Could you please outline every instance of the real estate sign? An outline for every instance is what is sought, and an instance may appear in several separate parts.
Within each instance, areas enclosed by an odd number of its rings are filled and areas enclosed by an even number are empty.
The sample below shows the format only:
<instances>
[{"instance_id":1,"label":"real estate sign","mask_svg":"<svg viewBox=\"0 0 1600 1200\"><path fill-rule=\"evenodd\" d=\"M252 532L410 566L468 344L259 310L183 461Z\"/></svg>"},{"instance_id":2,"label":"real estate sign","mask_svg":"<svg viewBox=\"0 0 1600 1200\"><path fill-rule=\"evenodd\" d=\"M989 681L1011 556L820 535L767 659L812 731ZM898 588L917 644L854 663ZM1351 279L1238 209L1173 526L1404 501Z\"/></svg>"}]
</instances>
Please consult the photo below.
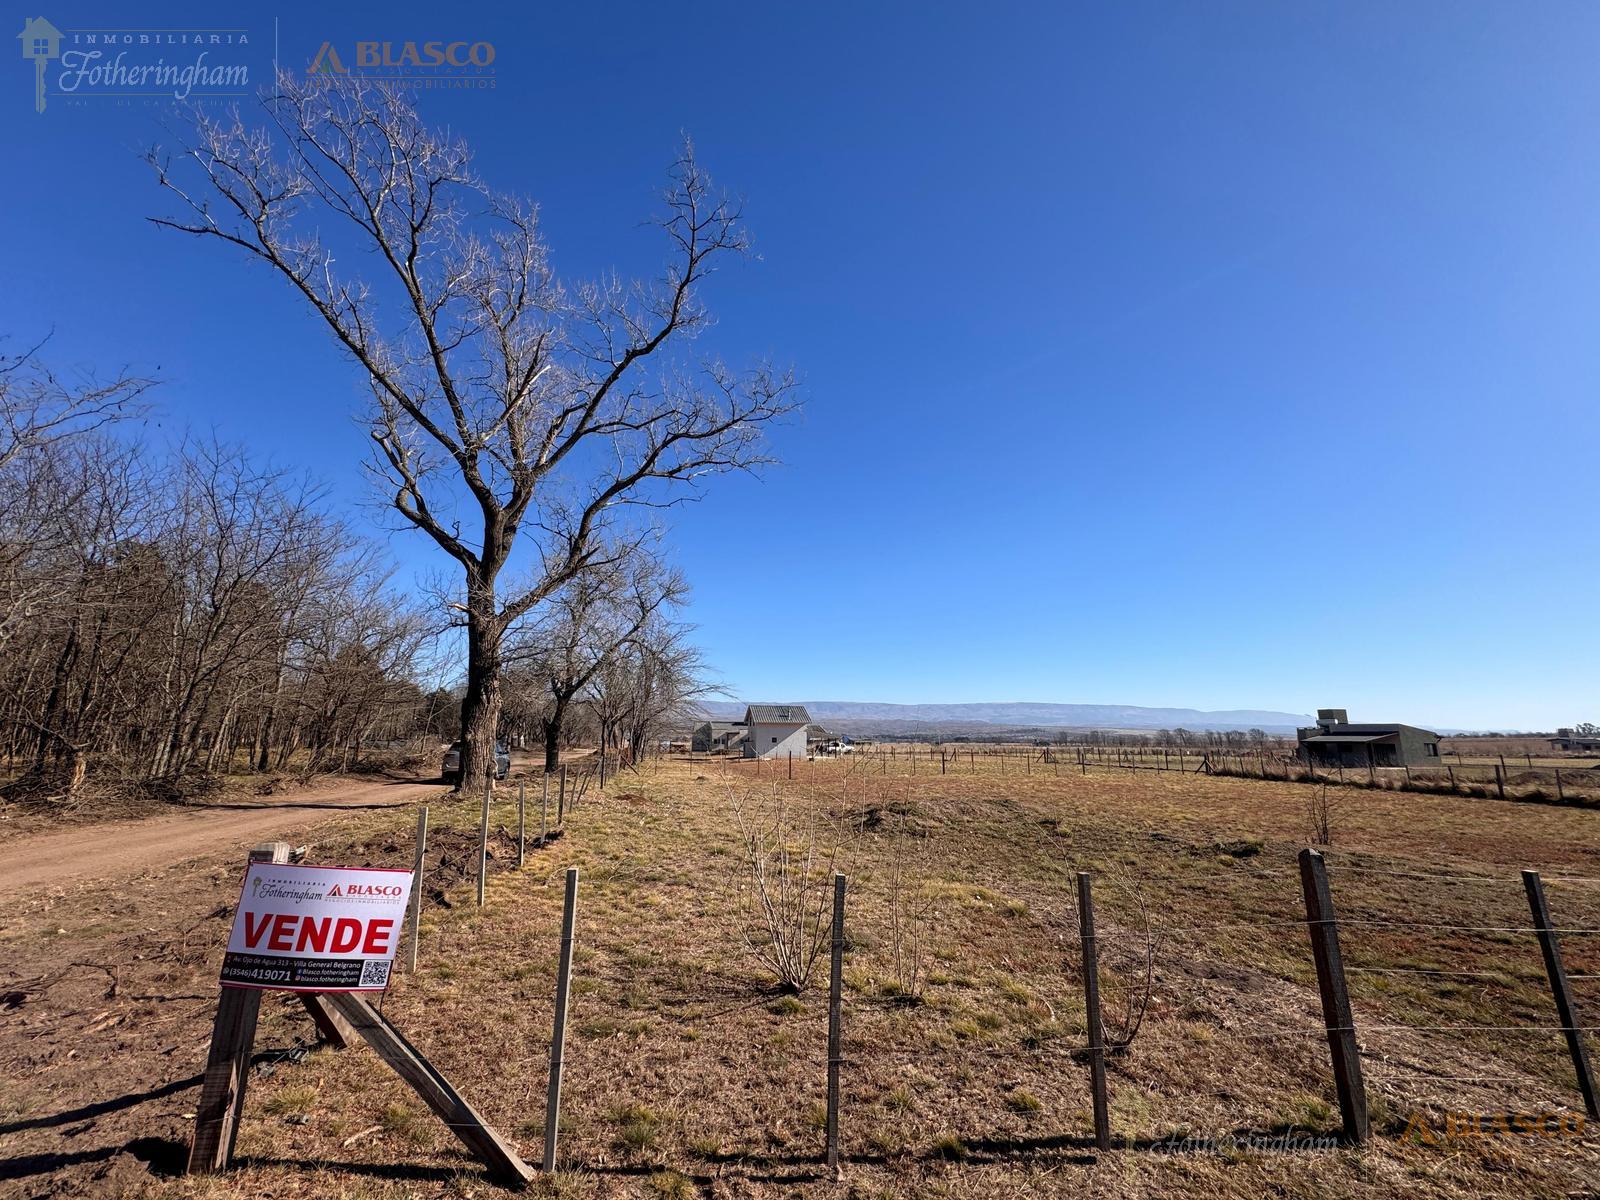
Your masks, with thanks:
<instances>
[{"instance_id":1,"label":"real estate sign","mask_svg":"<svg viewBox=\"0 0 1600 1200\"><path fill-rule=\"evenodd\" d=\"M412 877L410 870L324 867L256 862L249 865L222 967L221 982L226 986L303 991L368 991L386 988L407 907Z\"/></svg>"}]
</instances>

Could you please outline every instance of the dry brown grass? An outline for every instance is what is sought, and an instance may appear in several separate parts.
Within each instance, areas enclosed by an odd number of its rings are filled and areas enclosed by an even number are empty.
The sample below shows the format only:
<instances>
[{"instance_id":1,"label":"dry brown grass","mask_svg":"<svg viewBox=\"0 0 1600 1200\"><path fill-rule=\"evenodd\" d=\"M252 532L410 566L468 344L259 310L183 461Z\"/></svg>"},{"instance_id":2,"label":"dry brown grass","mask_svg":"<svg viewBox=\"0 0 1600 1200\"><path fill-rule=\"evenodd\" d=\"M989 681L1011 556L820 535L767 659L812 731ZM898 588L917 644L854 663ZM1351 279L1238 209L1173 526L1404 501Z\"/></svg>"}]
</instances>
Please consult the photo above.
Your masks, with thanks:
<instances>
[{"instance_id":1,"label":"dry brown grass","mask_svg":"<svg viewBox=\"0 0 1600 1200\"><path fill-rule=\"evenodd\" d=\"M1353 968L1443 968L1473 975L1352 974L1352 986L1380 1137L1369 1150L1168 1155L1148 1147L1174 1136L1338 1127L1293 855L1306 837L1304 801L1291 785L1177 774L877 775L850 763L802 765L779 785L849 828L839 864L849 877L842 1183L825 1180L820 1167L827 1008L820 989L782 997L736 936L742 850L721 770L672 762L625 779L569 816L567 835L516 871L495 874L484 911L459 887L425 913L422 970L393 987L384 1009L532 1159L538 1154L564 868L582 869L559 1176L540 1191L561 1196L1021 1196L1089 1189L1094 1195L1567 1195L1595 1179L1598 1159L1586 1140L1484 1139L1445 1149L1397 1142L1409 1112L1553 1110L1577 1103L1559 1038L1511 1032L1393 1030L1397 1024L1551 1026L1555 1021L1531 935L1455 933L1418 925L1527 925L1516 866L1534 865L1553 875L1600 877L1600 839L1582 810L1353 789L1340 799L1329 862L1336 904L1346 919L1413 923L1346 927L1346 955ZM320 1051L255 1082L239 1144L244 1167L225 1180L152 1184L180 1196L482 1194L482 1173L371 1053ZM126 1056L130 1076L178 1078L199 1068L223 919L188 934L185 956L128 966L118 998L103 999L105 978L88 976L23 1006L28 1025L3 1034L7 1065L35 1064L10 1097L6 1125L144 1088L79 1070L64 1055ZM1071 882L1079 868L1136 880L1161 937L1153 1003L1137 1042L1111 1065L1113 1128L1134 1146L1102 1157L1092 1152ZM47 936L68 956L171 952L193 909L226 903L236 869L224 862L172 874L192 903L148 886L13 916L3 944L28 953ZM16 1130L13 1155L67 1155L140 1137L183 1140L195 1093L186 1090L103 1117L88 1139L66 1140L71 1123ZM924 1003L903 1003L893 963L895 867L932 914ZM409 861L403 817L369 816L317 848L317 861ZM1114 947L1138 928L1133 902L1111 886L1096 891L1109 1000L1142 981ZM1600 885L1551 883L1551 904L1562 925L1600 926ZM261 1045L288 1045L308 1029L291 1005L267 1002ZM143 1038L84 1032L104 1008L164 1031ZM1569 969L1600 974L1600 938L1568 938ZM67 1162L30 1175L20 1195L85 1170ZM911 870L897 843L908 829L920 842ZM441 823L469 830L474 816L464 804ZM753 783L753 767L735 766L728 779Z\"/></svg>"}]
</instances>

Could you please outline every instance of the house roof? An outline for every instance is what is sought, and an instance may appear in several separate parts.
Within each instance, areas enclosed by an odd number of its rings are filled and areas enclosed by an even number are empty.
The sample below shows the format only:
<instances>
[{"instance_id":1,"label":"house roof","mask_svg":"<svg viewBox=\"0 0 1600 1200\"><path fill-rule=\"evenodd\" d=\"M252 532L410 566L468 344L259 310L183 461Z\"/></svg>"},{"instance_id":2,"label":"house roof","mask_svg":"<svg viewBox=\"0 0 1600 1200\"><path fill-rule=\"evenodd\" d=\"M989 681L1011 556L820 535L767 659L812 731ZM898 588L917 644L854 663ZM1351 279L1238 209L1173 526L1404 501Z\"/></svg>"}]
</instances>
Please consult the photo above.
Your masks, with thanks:
<instances>
[{"instance_id":1,"label":"house roof","mask_svg":"<svg viewBox=\"0 0 1600 1200\"><path fill-rule=\"evenodd\" d=\"M743 721L708 720L703 722L695 728L709 730L711 734L715 735L736 730L742 731L745 727Z\"/></svg>"},{"instance_id":2,"label":"house roof","mask_svg":"<svg viewBox=\"0 0 1600 1200\"><path fill-rule=\"evenodd\" d=\"M750 723L783 724L805 725L812 721L805 706L797 704L754 704L747 706L746 721Z\"/></svg>"},{"instance_id":3,"label":"house roof","mask_svg":"<svg viewBox=\"0 0 1600 1200\"><path fill-rule=\"evenodd\" d=\"M1399 735L1397 730L1389 733L1349 734L1324 734L1308 737L1303 741L1307 744L1325 745L1330 744L1369 744L1384 743L1396 740Z\"/></svg>"},{"instance_id":4,"label":"house roof","mask_svg":"<svg viewBox=\"0 0 1600 1200\"><path fill-rule=\"evenodd\" d=\"M1320 732L1302 740L1317 741L1330 737L1350 738L1359 737L1369 740L1395 737L1404 732L1419 734L1429 739L1437 740L1439 735L1431 731L1401 723L1337 723L1324 728L1319 726Z\"/></svg>"}]
</instances>

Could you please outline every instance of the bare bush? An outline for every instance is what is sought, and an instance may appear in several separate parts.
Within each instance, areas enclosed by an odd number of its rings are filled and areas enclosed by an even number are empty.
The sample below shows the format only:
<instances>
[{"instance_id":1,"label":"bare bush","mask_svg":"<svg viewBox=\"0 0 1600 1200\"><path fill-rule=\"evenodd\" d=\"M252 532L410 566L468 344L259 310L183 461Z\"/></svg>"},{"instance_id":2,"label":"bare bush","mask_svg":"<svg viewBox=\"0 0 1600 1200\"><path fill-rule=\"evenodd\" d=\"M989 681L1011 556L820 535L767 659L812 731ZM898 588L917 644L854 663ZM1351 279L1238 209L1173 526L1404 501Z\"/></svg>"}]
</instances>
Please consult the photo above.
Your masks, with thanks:
<instances>
[{"instance_id":1,"label":"bare bush","mask_svg":"<svg viewBox=\"0 0 1600 1200\"><path fill-rule=\"evenodd\" d=\"M1332 844L1332 823L1335 805L1330 796L1327 783L1323 782L1317 787L1312 788L1307 801L1310 835L1314 844L1328 846Z\"/></svg>"},{"instance_id":2,"label":"bare bush","mask_svg":"<svg viewBox=\"0 0 1600 1200\"><path fill-rule=\"evenodd\" d=\"M891 851L889 938L896 996L912 1004L922 1001L927 982L927 974L935 916L935 899L920 890L908 867L920 868L923 856L906 829L903 816L897 821Z\"/></svg>"},{"instance_id":3,"label":"bare bush","mask_svg":"<svg viewBox=\"0 0 1600 1200\"><path fill-rule=\"evenodd\" d=\"M1154 971L1160 945L1145 897L1137 882L1112 874L1102 881L1118 894L1117 902L1106 907L1129 912L1126 921L1111 920L1106 913L1099 913L1097 948L1100 986L1102 1041L1108 1054L1125 1054L1138 1036L1153 997Z\"/></svg>"},{"instance_id":4,"label":"bare bush","mask_svg":"<svg viewBox=\"0 0 1600 1200\"><path fill-rule=\"evenodd\" d=\"M740 889L745 905L740 931L751 953L763 967L772 972L785 992L798 995L808 986L817 963L829 947L831 886L840 847L832 826L813 805L799 812L777 788L768 801L759 794L729 794L744 851L743 874Z\"/></svg>"}]
</instances>

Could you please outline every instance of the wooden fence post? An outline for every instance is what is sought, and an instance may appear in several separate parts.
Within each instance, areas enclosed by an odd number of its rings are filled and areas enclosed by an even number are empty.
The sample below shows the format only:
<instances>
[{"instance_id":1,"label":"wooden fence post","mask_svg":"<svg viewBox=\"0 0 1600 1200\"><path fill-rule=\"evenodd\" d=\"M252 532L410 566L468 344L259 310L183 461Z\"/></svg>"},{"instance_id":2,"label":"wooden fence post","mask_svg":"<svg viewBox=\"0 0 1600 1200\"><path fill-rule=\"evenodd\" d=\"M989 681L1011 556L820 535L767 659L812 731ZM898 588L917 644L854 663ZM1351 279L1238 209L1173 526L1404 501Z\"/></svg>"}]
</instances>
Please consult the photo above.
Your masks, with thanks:
<instances>
[{"instance_id":1,"label":"wooden fence post","mask_svg":"<svg viewBox=\"0 0 1600 1200\"><path fill-rule=\"evenodd\" d=\"M262 993L259 989L222 986L195 1120L195 1130L187 1169L190 1174L209 1174L225 1170L231 1161L244 1101ZM247 854L247 864L254 862L287 863L291 848L285 842L260 843Z\"/></svg>"},{"instance_id":2,"label":"wooden fence post","mask_svg":"<svg viewBox=\"0 0 1600 1200\"><path fill-rule=\"evenodd\" d=\"M1498 798L1505 799L1504 773L1503 767L1498 764L1494 766Z\"/></svg>"},{"instance_id":3,"label":"wooden fence post","mask_svg":"<svg viewBox=\"0 0 1600 1200\"><path fill-rule=\"evenodd\" d=\"M1300 852L1299 863L1308 923L1338 1097L1346 1140L1361 1144L1369 1138L1370 1125L1356 1037L1339 942L1337 922L1327 878L1325 861L1321 852L1307 847Z\"/></svg>"},{"instance_id":4,"label":"wooden fence post","mask_svg":"<svg viewBox=\"0 0 1600 1200\"><path fill-rule=\"evenodd\" d=\"M547 770L542 777L541 810L541 827L539 844L542 848L548 840L548 792L549 774Z\"/></svg>"},{"instance_id":5,"label":"wooden fence post","mask_svg":"<svg viewBox=\"0 0 1600 1200\"><path fill-rule=\"evenodd\" d=\"M1111 1142L1103 1028L1101 1020L1098 980L1097 948L1090 873L1081 870L1077 875L1077 886L1091 1077L1091 1084L1096 1147L1101 1150L1110 1150Z\"/></svg>"},{"instance_id":6,"label":"wooden fence post","mask_svg":"<svg viewBox=\"0 0 1600 1200\"><path fill-rule=\"evenodd\" d=\"M1551 922L1540 875L1535 871L1524 869L1521 873L1539 940L1549 982L1587 1113L1592 1118L1600 1115L1597 1105L1594 1081L1588 1057L1582 1028L1572 1001L1557 934Z\"/></svg>"},{"instance_id":7,"label":"wooden fence post","mask_svg":"<svg viewBox=\"0 0 1600 1200\"><path fill-rule=\"evenodd\" d=\"M480 835L478 850L476 900L479 907L484 906L486 891L487 855L487 844L490 813L490 799L493 786L492 777L485 785L481 812Z\"/></svg>"},{"instance_id":8,"label":"wooden fence post","mask_svg":"<svg viewBox=\"0 0 1600 1200\"><path fill-rule=\"evenodd\" d=\"M187 1169L190 1174L211 1174L224 1170L231 1162L246 1090L262 992L258 989L222 986L202 1086L202 1094L195 1113L195 1131Z\"/></svg>"},{"instance_id":9,"label":"wooden fence post","mask_svg":"<svg viewBox=\"0 0 1600 1200\"><path fill-rule=\"evenodd\" d=\"M429 811L428 806L421 806L418 817L411 900L412 917L410 970L413 974L417 971L420 937L420 918L422 895L422 884L427 846Z\"/></svg>"},{"instance_id":10,"label":"wooden fence post","mask_svg":"<svg viewBox=\"0 0 1600 1200\"><path fill-rule=\"evenodd\" d=\"M839 1099L842 1058L842 966L843 962L846 878L842 873L834 873L828 1041L826 1124L826 1158L828 1169L837 1177L839 1170Z\"/></svg>"},{"instance_id":11,"label":"wooden fence post","mask_svg":"<svg viewBox=\"0 0 1600 1200\"><path fill-rule=\"evenodd\" d=\"M577 891L579 871L576 866L567 869L559 965L549 1072L542 1166L547 1174L555 1170L564 1048L574 940Z\"/></svg>"},{"instance_id":12,"label":"wooden fence post","mask_svg":"<svg viewBox=\"0 0 1600 1200\"><path fill-rule=\"evenodd\" d=\"M566 804L567 782L567 766L563 763L560 768L558 802L558 826L564 827L564 816Z\"/></svg>"}]
</instances>

